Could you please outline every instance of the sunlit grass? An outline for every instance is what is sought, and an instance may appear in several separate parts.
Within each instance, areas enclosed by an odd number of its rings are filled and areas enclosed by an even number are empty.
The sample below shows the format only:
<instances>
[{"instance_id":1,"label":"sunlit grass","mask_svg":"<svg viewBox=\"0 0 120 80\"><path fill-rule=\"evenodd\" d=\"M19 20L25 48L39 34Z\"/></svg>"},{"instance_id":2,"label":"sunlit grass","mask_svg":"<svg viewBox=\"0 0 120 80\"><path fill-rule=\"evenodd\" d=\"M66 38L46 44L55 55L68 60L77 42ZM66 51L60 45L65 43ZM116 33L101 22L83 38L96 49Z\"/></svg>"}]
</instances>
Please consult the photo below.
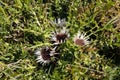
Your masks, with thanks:
<instances>
[{"instance_id":1,"label":"sunlit grass","mask_svg":"<svg viewBox=\"0 0 120 80\"><path fill-rule=\"evenodd\" d=\"M102 80L118 80L120 77L120 61L119 63L120 55L120 1L118 0L74 0L54 0L56 1L48 0L49 1L41 0L36 1L32 0L1 0L0 3L0 79L3 80L60 80L90 80L88 79L95 80L97 79ZM56 51L60 54L56 56L51 56L55 58L55 62L52 57L50 63L44 66L36 62L36 57L34 54L36 50L46 46L52 48L56 47ZM89 43L81 46L76 44L74 40L75 35L80 32L85 34L83 38L90 37L86 39ZM70 36L63 35L62 32L58 35L59 31L63 30L63 26L68 30L66 34ZM51 40L51 36L55 38L53 43ZM59 19L63 19L63 21L59 21ZM55 42L58 43L59 44L55 44Z\"/></svg>"}]
</instances>

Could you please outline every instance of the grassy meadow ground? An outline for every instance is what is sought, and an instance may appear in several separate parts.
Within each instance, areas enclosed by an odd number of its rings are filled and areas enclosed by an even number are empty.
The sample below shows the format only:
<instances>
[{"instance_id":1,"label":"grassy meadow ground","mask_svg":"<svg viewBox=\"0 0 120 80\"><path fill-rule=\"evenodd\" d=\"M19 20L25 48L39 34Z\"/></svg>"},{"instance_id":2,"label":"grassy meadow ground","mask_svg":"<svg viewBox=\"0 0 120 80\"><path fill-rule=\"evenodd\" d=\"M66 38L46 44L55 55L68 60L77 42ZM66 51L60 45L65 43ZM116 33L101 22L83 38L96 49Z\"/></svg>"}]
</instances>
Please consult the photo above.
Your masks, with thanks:
<instances>
[{"instance_id":1,"label":"grassy meadow ground","mask_svg":"<svg viewBox=\"0 0 120 80\"><path fill-rule=\"evenodd\" d=\"M0 80L120 80L120 0L0 0ZM36 56L34 55L34 51L45 46L53 47L54 46L50 41L51 36L53 35L52 32L56 31L61 29L63 27L57 27L53 21L60 19L66 19L65 26L70 36L65 42L57 46L57 52L60 52L58 59L52 63L44 66L36 62ZM86 46L81 46L75 45L74 40L73 42L74 37L79 31L85 33L89 38L90 43Z\"/></svg>"}]
</instances>

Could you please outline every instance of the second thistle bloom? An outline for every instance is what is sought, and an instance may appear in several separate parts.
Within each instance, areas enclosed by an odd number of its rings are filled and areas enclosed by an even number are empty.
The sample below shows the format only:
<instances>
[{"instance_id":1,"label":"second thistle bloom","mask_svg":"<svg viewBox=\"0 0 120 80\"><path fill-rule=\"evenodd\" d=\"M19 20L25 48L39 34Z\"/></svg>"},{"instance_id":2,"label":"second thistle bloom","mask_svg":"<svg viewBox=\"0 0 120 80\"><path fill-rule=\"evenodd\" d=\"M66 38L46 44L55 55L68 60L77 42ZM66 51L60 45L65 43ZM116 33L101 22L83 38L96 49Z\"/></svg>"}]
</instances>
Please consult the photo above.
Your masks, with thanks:
<instances>
[{"instance_id":1,"label":"second thistle bloom","mask_svg":"<svg viewBox=\"0 0 120 80\"><path fill-rule=\"evenodd\" d=\"M65 28L64 28L59 31L57 31L53 32L52 36L51 37L51 42L53 42L53 44L60 44L64 42L69 38L69 34L67 29Z\"/></svg>"},{"instance_id":2,"label":"second thistle bloom","mask_svg":"<svg viewBox=\"0 0 120 80\"><path fill-rule=\"evenodd\" d=\"M73 40L76 45L80 46L84 46L89 44L90 43L88 39L89 39L88 35L87 37L86 34L79 32L78 31L77 35L75 35Z\"/></svg>"}]
</instances>

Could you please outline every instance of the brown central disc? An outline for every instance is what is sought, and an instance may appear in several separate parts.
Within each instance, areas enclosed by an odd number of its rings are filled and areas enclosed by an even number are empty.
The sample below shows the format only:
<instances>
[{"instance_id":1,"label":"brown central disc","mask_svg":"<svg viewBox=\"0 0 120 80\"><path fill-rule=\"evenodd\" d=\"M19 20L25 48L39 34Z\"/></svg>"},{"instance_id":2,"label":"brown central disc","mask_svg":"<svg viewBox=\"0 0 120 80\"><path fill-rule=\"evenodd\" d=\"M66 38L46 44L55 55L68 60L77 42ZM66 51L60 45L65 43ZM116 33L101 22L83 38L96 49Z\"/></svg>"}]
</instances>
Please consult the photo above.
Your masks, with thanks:
<instances>
[{"instance_id":1,"label":"brown central disc","mask_svg":"<svg viewBox=\"0 0 120 80\"><path fill-rule=\"evenodd\" d=\"M76 39L75 42L76 45L83 46L85 45L85 41L82 39Z\"/></svg>"},{"instance_id":2,"label":"brown central disc","mask_svg":"<svg viewBox=\"0 0 120 80\"><path fill-rule=\"evenodd\" d=\"M47 49L42 49L41 52L42 58L45 60L50 60L50 54L49 56L50 50L51 49L45 50Z\"/></svg>"},{"instance_id":3,"label":"brown central disc","mask_svg":"<svg viewBox=\"0 0 120 80\"><path fill-rule=\"evenodd\" d=\"M63 41L67 38L67 34L63 33L59 34L57 34L56 37L59 42L62 41Z\"/></svg>"}]
</instances>

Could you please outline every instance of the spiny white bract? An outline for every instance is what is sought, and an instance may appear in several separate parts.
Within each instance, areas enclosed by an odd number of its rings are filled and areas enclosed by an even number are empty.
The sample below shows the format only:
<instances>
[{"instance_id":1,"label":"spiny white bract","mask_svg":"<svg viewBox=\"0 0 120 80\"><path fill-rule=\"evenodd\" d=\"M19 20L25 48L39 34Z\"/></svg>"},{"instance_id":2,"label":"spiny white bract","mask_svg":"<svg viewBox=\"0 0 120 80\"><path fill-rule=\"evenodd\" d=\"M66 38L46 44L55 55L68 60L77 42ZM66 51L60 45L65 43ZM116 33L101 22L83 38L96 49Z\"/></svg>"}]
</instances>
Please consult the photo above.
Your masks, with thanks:
<instances>
[{"instance_id":1,"label":"spiny white bract","mask_svg":"<svg viewBox=\"0 0 120 80\"><path fill-rule=\"evenodd\" d=\"M65 27L66 26L66 22L65 18L63 19L57 18L59 19L55 19L55 21L51 21L53 22L51 23L57 27Z\"/></svg>"}]
</instances>

